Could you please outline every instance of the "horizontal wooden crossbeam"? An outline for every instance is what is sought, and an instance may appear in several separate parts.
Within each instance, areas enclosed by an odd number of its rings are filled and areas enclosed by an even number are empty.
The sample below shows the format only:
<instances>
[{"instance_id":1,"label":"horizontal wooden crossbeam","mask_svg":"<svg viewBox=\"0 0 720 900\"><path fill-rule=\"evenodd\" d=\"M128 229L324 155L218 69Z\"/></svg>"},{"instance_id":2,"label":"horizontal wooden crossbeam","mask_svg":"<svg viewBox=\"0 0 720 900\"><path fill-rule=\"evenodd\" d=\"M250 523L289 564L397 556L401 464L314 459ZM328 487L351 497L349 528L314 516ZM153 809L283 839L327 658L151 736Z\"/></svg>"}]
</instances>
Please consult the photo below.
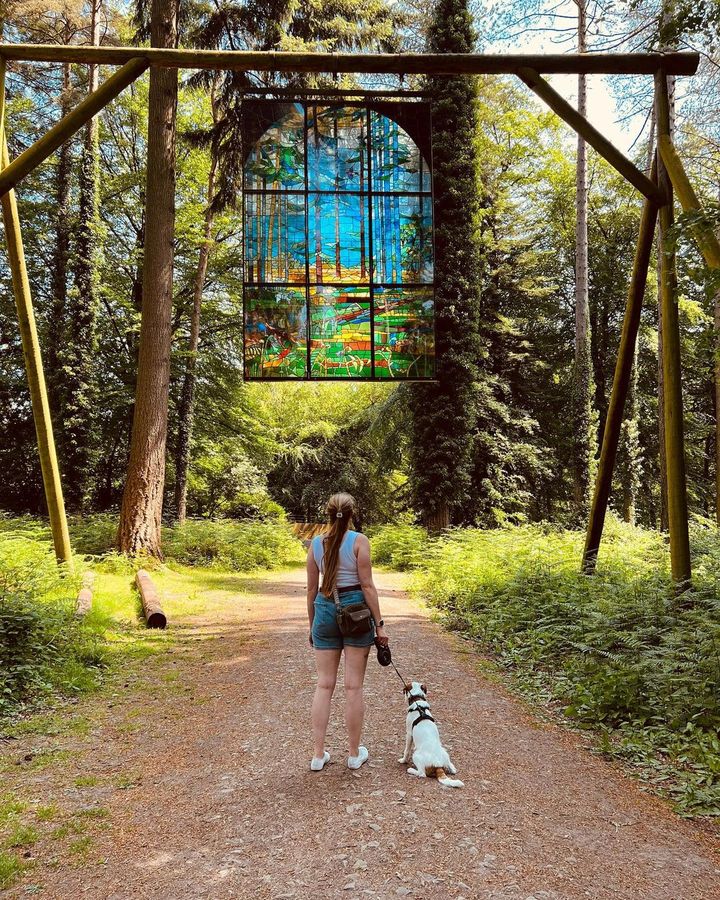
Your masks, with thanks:
<instances>
[{"instance_id":1,"label":"horizontal wooden crossbeam","mask_svg":"<svg viewBox=\"0 0 720 900\"><path fill-rule=\"evenodd\" d=\"M54 125L51 129L28 148L0 172L0 197L12 189L27 175L79 130L148 68L148 60L142 57L136 57L128 62L104 82L97 90L90 94L71 111Z\"/></svg>"},{"instance_id":2,"label":"horizontal wooden crossbeam","mask_svg":"<svg viewBox=\"0 0 720 900\"><path fill-rule=\"evenodd\" d=\"M211 50L18 44L3 44L1 50L2 56L8 60L121 65L140 55L145 56L152 66L178 68L284 72L457 75L462 74L516 74L522 68L529 68L541 73L652 74L659 68L672 75L693 75L699 66L699 54L694 52L605 54L601 53L532 55L518 54L353 54L258 51L215 51Z\"/></svg>"},{"instance_id":3,"label":"horizontal wooden crossbeam","mask_svg":"<svg viewBox=\"0 0 720 900\"><path fill-rule=\"evenodd\" d=\"M548 83L535 71L528 69L520 69L518 74L522 81L542 99L553 111L576 131L591 146L626 179L647 198L661 205L666 201L658 185L644 174Z\"/></svg>"}]
</instances>

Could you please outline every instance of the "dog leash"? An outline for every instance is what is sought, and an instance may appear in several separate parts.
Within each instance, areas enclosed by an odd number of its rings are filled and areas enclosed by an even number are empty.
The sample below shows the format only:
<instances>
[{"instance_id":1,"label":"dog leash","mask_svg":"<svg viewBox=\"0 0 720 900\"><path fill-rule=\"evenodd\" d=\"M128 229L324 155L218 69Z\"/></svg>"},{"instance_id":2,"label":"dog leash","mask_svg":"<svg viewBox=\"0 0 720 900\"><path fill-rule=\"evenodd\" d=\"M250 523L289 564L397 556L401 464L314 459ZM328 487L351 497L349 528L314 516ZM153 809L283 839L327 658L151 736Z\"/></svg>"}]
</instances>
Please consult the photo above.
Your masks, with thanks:
<instances>
[{"instance_id":1,"label":"dog leash","mask_svg":"<svg viewBox=\"0 0 720 900\"><path fill-rule=\"evenodd\" d=\"M376 643L378 650L378 662L383 666L391 665L397 674L403 685L405 687L407 683L399 671L393 660L389 645L389 644L382 645Z\"/></svg>"}]
</instances>

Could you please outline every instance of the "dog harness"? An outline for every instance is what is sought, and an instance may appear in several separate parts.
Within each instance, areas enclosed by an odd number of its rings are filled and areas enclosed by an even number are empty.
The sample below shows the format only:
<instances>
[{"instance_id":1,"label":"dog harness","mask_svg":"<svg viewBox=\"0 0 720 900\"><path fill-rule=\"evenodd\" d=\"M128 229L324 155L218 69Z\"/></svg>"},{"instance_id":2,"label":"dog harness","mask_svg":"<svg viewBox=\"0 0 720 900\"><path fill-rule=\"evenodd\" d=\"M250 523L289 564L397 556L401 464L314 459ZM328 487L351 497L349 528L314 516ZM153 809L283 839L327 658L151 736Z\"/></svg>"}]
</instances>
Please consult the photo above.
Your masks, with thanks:
<instances>
[{"instance_id":1,"label":"dog harness","mask_svg":"<svg viewBox=\"0 0 720 900\"><path fill-rule=\"evenodd\" d=\"M418 713L418 716L412 724L411 730L415 728L420 722L424 720L435 721L429 710L429 705L426 707L421 707L418 705L421 701L427 703L424 698L411 696L409 699L413 701L409 706L409 710ZM415 705L415 710L411 709Z\"/></svg>"}]
</instances>

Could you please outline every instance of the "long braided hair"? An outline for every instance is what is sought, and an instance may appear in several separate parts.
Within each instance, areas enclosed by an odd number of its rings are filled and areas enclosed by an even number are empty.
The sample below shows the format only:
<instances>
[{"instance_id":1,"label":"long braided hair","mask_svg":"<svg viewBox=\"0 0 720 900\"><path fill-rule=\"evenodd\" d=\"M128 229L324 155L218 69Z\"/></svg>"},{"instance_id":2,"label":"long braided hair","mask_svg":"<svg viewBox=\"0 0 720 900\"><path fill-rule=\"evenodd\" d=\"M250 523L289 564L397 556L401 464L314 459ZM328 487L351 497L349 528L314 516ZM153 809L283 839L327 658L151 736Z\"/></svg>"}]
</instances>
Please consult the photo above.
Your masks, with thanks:
<instances>
[{"instance_id":1,"label":"long braided hair","mask_svg":"<svg viewBox=\"0 0 720 900\"><path fill-rule=\"evenodd\" d=\"M337 493L329 498L326 508L330 529L323 539L324 553L323 577L321 590L324 596L331 597L336 584L340 547L356 509L356 502L350 494L344 493Z\"/></svg>"}]
</instances>

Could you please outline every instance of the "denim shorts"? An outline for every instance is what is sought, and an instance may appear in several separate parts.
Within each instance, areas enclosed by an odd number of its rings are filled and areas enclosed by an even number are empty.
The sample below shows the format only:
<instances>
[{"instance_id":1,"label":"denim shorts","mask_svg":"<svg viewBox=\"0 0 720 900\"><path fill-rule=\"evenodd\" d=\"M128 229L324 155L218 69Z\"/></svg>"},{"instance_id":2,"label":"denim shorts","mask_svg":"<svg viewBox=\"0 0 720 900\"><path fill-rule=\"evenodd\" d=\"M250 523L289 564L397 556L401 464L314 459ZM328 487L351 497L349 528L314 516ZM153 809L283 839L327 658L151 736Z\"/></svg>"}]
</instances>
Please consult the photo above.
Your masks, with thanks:
<instances>
[{"instance_id":1,"label":"denim shorts","mask_svg":"<svg viewBox=\"0 0 720 900\"><path fill-rule=\"evenodd\" d=\"M314 603L314 615L312 629L313 648L318 649L341 649L345 646L362 647L370 647L373 643L375 635L374 625L365 635L347 637L341 634L336 621L336 609L334 601L325 597L322 593L318 593ZM346 606L363 602L364 598L361 590L339 593L340 606Z\"/></svg>"}]
</instances>

